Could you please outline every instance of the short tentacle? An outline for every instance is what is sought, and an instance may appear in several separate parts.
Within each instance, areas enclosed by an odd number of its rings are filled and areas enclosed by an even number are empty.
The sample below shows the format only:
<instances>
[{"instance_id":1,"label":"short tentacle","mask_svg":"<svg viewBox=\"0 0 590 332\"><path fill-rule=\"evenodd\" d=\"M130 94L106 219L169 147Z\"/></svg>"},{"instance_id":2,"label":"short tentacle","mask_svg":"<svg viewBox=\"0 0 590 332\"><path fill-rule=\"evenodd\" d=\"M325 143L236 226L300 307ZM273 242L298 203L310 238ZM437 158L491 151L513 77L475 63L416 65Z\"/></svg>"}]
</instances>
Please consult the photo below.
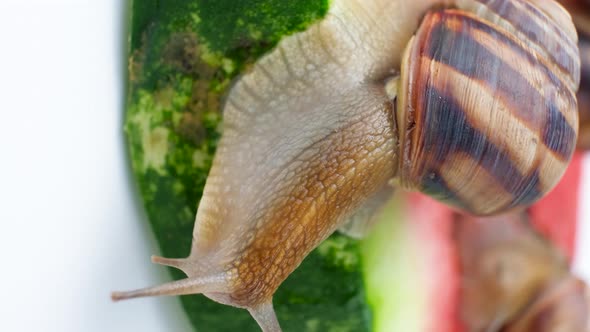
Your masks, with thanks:
<instances>
[{"instance_id":1,"label":"short tentacle","mask_svg":"<svg viewBox=\"0 0 590 332\"><path fill-rule=\"evenodd\" d=\"M151 256L151 261L156 264L172 267L182 270L187 264L187 260L185 259L179 259L167 258L155 255Z\"/></svg>"}]
</instances>

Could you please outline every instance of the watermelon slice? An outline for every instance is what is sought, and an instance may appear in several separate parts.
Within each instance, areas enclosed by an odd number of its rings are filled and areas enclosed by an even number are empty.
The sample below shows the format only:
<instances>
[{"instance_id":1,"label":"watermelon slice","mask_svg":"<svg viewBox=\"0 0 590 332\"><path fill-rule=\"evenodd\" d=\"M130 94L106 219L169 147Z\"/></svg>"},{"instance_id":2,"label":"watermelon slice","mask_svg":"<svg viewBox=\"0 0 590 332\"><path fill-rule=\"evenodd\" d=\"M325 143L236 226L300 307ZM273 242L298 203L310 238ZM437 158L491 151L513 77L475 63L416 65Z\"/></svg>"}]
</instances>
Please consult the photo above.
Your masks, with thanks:
<instances>
[{"instance_id":1,"label":"watermelon slice","mask_svg":"<svg viewBox=\"0 0 590 332\"><path fill-rule=\"evenodd\" d=\"M281 37L301 30L325 15L329 5L327 0L302 0L294 2L279 0L219 0L213 1L146 0L133 2L130 40L128 102L126 128L131 163L151 225L165 257L184 257L189 253L194 217L220 133L222 99L234 77L245 70L262 54L274 46ZM432 201L410 198L416 208L404 218L399 201L388 206L375 232L362 243L336 233L313 252L279 289L273 300L283 331L418 331L459 332L463 329L460 314L460 264L458 250L451 240L453 233L453 212ZM259 331L258 326L246 311L218 304L200 295L181 297L182 304L195 329L211 331ZM571 250L572 228L555 228L553 222L538 218L538 228L565 250ZM171 270L172 278L179 279L185 277L178 270Z\"/></svg>"}]
</instances>

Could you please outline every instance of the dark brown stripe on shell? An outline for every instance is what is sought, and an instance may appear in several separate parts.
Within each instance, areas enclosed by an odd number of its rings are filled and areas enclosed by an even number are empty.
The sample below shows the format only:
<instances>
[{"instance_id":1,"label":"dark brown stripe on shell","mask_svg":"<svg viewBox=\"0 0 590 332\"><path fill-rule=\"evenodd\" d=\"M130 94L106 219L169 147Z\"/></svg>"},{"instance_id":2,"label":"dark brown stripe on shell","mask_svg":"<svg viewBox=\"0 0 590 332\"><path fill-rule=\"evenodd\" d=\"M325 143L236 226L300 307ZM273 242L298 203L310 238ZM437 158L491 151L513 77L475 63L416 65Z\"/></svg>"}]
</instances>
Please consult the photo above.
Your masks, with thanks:
<instances>
[{"instance_id":1,"label":"dark brown stripe on shell","mask_svg":"<svg viewBox=\"0 0 590 332\"><path fill-rule=\"evenodd\" d=\"M525 7L521 8L514 5L515 0L476 0L507 21L526 36L533 42L547 51L547 55L563 70L568 73L575 84L579 84L579 71L580 65L577 59L570 57L569 53L564 51L564 43L567 44L567 48L571 50L576 50L576 44L574 40L558 26L554 20L533 5L525 1L517 1ZM545 25L538 25L539 21L545 23ZM552 31L555 35L549 32L545 32L545 29ZM538 20L533 19L535 16Z\"/></svg>"},{"instance_id":2,"label":"dark brown stripe on shell","mask_svg":"<svg viewBox=\"0 0 590 332\"><path fill-rule=\"evenodd\" d=\"M576 137L575 131L567 122L555 103L556 98L559 93L566 93L569 105L576 105L575 97L562 81L547 68L536 62L535 57L513 41L487 24L451 11L443 12L444 19L433 26L427 44L424 55L433 60L454 68L461 73L490 87L492 91L497 91L497 96L509 105L513 115L519 118L530 128L538 133L539 128L554 126L545 124L550 120L545 114L540 113L557 111L560 115L551 117L565 120L557 126L562 133L560 137ZM548 81L545 93L548 97L544 96L523 77L521 73L514 70L501 59L491 53L474 39L469 32L473 30L479 30L492 36L499 42L499 47L509 47L540 68ZM566 142L557 142L551 137L551 133L546 131L548 135L542 136L549 138L544 143L562 159L567 160L570 156L570 144L558 145ZM444 21L462 25L458 31L450 30Z\"/></svg>"},{"instance_id":3,"label":"dark brown stripe on shell","mask_svg":"<svg viewBox=\"0 0 590 332\"><path fill-rule=\"evenodd\" d=\"M574 152L576 139L577 139L576 134L569 125L559 110L549 107L548 118L542 134L543 143L551 150L558 154L565 160L569 160Z\"/></svg>"},{"instance_id":4,"label":"dark brown stripe on shell","mask_svg":"<svg viewBox=\"0 0 590 332\"><path fill-rule=\"evenodd\" d=\"M424 98L421 105L417 105L422 115L422 141L421 148L423 160L427 160L424 169L438 169L437 166L445 162L446 156L461 152L467 154L491 175L509 193L513 195L513 201L508 208L523 204L529 204L540 198L542 194L538 188L540 182L538 173L534 172L529 175L524 175L516 168L508 154L502 151L487 139L485 135L469 123L463 111L453 97L431 86L427 85L424 90ZM428 186L428 182L421 185ZM466 178L471 175L465 174Z\"/></svg>"}]
</instances>

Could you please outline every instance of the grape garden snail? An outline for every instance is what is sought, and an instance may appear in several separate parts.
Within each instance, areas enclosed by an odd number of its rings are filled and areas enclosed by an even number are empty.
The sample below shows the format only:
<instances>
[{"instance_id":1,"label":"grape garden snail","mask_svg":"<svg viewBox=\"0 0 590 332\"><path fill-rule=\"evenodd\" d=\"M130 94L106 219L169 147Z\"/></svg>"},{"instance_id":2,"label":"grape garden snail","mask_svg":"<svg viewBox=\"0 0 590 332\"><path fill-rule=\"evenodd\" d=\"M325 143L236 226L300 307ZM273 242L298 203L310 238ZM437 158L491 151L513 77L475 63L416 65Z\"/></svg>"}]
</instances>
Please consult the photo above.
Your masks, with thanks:
<instances>
[{"instance_id":1,"label":"grape garden snail","mask_svg":"<svg viewBox=\"0 0 590 332\"><path fill-rule=\"evenodd\" d=\"M580 74L576 32L566 11L552 0L368 0L333 0L326 18L303 32L284 38L273 51L260 59L232 88L224 107L223 132L197 213L191 253L184 259L153 258L153 262L178 268L188 274L186 279L136 291L112 293L113 300L159 295L203 294L213 300L248 310L264 331L281 331L271 302L275 290L317 245L339 228L350 230L367 221L362 215L390 194L391 183L409 190L421 191L443 202L476 215L489 215L526 207L551 190L563 174L574 151L578 127L576 92Z\"/></svg>"}]
</instances>

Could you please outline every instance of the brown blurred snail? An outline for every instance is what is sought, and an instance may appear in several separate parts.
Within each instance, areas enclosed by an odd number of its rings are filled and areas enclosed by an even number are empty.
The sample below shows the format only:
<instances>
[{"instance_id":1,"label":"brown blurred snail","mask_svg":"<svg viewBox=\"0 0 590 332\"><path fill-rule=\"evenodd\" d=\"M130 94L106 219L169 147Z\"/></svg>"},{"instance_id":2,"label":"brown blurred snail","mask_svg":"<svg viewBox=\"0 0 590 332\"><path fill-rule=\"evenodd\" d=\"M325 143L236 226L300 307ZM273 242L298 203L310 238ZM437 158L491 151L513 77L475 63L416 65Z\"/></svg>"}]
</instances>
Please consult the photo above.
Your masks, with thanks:
<instances>
[{"instance_id":1,"label":"brown blurred snail","mask_svg":"<svg viewBox=\"0 0 590 332\"><path fill-rule=\"evenodd\" d=\"M584 282L574 276L569 270L567 259L563 253L549 241L536 233L526 212L520 212L485 218L480 218L456 214L453 226L454 241L457 246L461 275L461 283L459 315L465 331L547 332L551 331L572 332L590 332L590 300L587 296L588 289Z\"/></svg>"},{"instance_id":2,"label":"brown blurred snail","mask_svg":"<svg viewBox=\"0 0 590 332\"><path fill-rule=\"evenodd\" d=\"M576 32L566 11L551 0L524 1L514 0L421 0L334 0L325 19L303 32L284 38L272 52L262 58L233 87L225 103L223 133L197 213L191 253L186 259L153 258L154 262L182 269L189 278L150 288L111 295L115 300L155 295L203 294L217 302L248 309L264 331L281 331L271 303L274 292L310 251L337 229L362 229L369 211L389 196L391 180L403 188L420 191L473 214L488 215L528 206L549 191L563 175L574 149L578 127L575 92L579 83L579 61Z\"/></svg>"}]
</instances>

